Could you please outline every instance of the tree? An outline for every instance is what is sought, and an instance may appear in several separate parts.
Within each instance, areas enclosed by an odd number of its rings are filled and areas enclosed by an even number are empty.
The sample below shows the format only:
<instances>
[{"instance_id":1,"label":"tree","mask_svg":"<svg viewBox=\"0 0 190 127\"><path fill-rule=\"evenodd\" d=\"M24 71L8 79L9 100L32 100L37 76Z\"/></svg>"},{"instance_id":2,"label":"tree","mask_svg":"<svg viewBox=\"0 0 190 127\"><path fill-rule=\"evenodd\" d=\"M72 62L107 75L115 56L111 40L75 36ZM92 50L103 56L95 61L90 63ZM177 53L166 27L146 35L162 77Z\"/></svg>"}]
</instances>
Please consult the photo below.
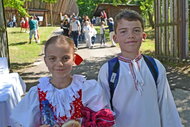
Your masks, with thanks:
<instances>
[{"instance_id":1,"label":"tree","mask_svg":"<svg viewBox=\"0 0 190 127\"><path fill-rule=\"evenodd\" d=\"M127 3L129 1L127 0L77 0L77 3L79 7L79 11L81 16L83 15L87 15L91 17L92 16L95 9L99 3L111 3L116 6L116 5L121 4Z\"/></svg>"},{"instance_id":2,"label":"tree","mask_svg":"<svg viewBox=\"0 0 190 127\"><path fill-rule=\"evenodd\" d=\"M154 0L77 0L77 3L79 7L79 11L81 16L84 15L92 16L93 14L93 12L96 7L99 3L111 3L116 6L119 4L134 4L139 5L142 12L142 14L144 17L148 17L149 21L149 23L152 27L153 28L154 28L153 13L153 4Z\"/></svg>"},{"instance_id":3,"label":"tree","mask_svg":"<svg viewBox=\"0 0 190 127\"><path fill-rule=\"evenodd\" d=\"M9 61L8 43L7 36L6 27L5 22L6 24L5 20L4 9L3 5L4 5L2 0L0 2L0 57L7 57Z\"/></svg>"},{"instance_id":4,"label":"tree","mask_svg":"<svg viewBox=\"0 0 190 127\"><path fill-rule=\"evenodd\" d=\"M31 1L29 0L4 0L4 7L10 7L15 9L19 11L17 12L19 12L21 16L25 16L28 15L28 14L25 8L24 7L24 3L27 1Z\"/></svg>"},{"instance_id":5,"label":"tree","mask_svg":"<svg viewBox=\"0 0 190 127\"><path fill-rule=\"evenodd\" d=\"M154 0L129 0L128 3L130 4L134 4L139 5L142 12L142 14L143 16L148 18L149 23L152 28L154 28L154 24L153 17L154 10L153 6Z\"/></svg>"}]
</instances>

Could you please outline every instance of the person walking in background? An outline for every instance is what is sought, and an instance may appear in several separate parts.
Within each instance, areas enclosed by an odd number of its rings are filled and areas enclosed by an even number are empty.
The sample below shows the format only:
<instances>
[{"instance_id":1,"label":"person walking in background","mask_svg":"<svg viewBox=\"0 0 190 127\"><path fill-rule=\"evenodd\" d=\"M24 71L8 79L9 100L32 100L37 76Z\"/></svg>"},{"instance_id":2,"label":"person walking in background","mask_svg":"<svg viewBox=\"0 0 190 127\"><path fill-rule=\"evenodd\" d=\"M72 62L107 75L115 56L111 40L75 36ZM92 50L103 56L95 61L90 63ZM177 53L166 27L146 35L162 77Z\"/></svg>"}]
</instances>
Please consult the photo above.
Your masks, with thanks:
<instances>
[{"instance_id":1,"label":"person walking in background","mask_svg":"<svg viewBox=\"0 0 190 127\"><path fill-rule=\"evenodd\" d=\"M69 33L70 23L69 24L68 19L63 20L63 23L61 25L62 30L63 28L63 35L64 35L69 37Z\"/></svg>"},{"instance_id":2,"label":"person walking in background","mask_svg":"<svg viewBox=\"0 0 190 127\"><path fill-rule=\"evenodd\" d=\"M92 47L94 47L94 44L96 40L96 36L97 32L93 24L90 24L91 27L92 37L91 36Z\"/></svg>"},{"instance_id":3,"label":"person walking in background","mask_svg":"<svg viewBox=\"0 0 190 127\"><path fill-rule=\"evenodd\" d=\"M181 121L178 113L176 107L169 85L166 74L166 71L163 65L157 59L141 54L140 48L142 41L146 39L146 35L144 31L144 25L143 18L137 12L130 10L124 10L118 14L115 18L115 33L114 38L115 42L119 43L120 48L121 52L118 56L110 60L102 66L99 72L98 80L105 92L107 96L107 100L110 100L110 104L113 110L117 114L115 115L116 121L116 127L182 127Z\"/></svg>"},{"instance_id":4,"label":"person walking in background","mask_svg":"<svg viewBox=\"0 0 190 127\"><path fill-rule=\"evenodd\" d=\"M92 39L91 41L92 33L92 27L90 26L90 22L89 21L85 21L85 25L83 26L83 30L85 37L86 46L89 48L92 48Z\"/></svg>"},{"instance_id":5,"label":"person walking in background","mask_svg":"<svg viewBox=\"0 0 190 127\"><path fill-rule=\"evenodd\" d=\"M105 22L103 21L101 22L100 31L100 42L101 46L99 47L105 47L105 39L106 41L105 36Z\"/></svg>"},{"instance_id":6,"label":"person walking in background","mask_svg":"<svg viewBox=\"0 0 190 127\"><path fill-rule=\"evenodd\" d=\"M101 21L104 21L106 26L107 24L107 15L104 9L103 11L102 9L101 13L100 17L101 15Z\"/></svg>"},{"instance_id":7,"label":"person walking in background","mask_svg":"<svg viewBox=\"0 0 190 127\"><path fill-rule=\"evenodd\" d=\"M115 47L116 46L116 42L115 44L113 37L114 33L114 22L112 17L109 18L108 27L105 29L109 29L109 37L112 44L111 47Z\"/></svg>"},{"instance_id":8,"label":"person walking in background","mask_svg":"<svg viewBox=\"0 0 190 127\"><path fill-rule=\"evenodd\" d=\"M34 34L34 38L36 42L37 43L38 43L37 30L37 21L33 19L35 18L32 16L29 21L29 27L30 31L29 36L29 44L31 44L32 37Z\"/></svg>"},{"instance_id":9,"label":"person walking in background","mask_svg":"<svg viewBox=\"0 0 190 127\"><path fill-rule=\"evenodd\" d=\"M88 80L82 75L71 74L74 65L79 65L82 61L81 57L74 52L74 44L73 40L66 36L61 35L51 37L45 44L44 53L45 54L44 59L46 65L51 75L50 77L43 77L39 79L39 83L35 86L31 88L27 94L16 107L13 111L11 117L12 123L20 127L64 127L68 127L65 125L72 121L76 122L83 127L112 127L114 123L114 119L113 112L107 108L108 103L103 94L102 89L96 80Z\"/></svg>"},{"instance_id":10,"label":"person walking in background","mask_svg":"<svg viewBox=\"0 0 190 127\"><path fill-rule=\"evenodd\" d=\"M77 49L78 49L79 37L81 30L81 25L79 21L78 21L76 16L72 16L72 21L70 22L70 26L69 35L71 35L74 41L75 47Z\"/></svg>"},{"instance_id":11,"label":"person walking in background","mask_svg":"<svg viewBox=\"0 0 190 127\"><path fill-rule=\"evenodd\" d=\"M13 27L16 27L17 26L16 19L16 15L14 14L12 19L13 23Z\"/></svg>"},{"instance_id":12,"label":"person walking in background","mask_svg":"<svg viewBox=\"0 0 190 127\"><path fill-rule=\"evenodd\" d=\"M38 16L34 16L35 21L36 19L37 25L37 29L36 27L37 33L38 44L40 42L40 38L39 29L39 20Z\"/></svg>"}]
</instances>

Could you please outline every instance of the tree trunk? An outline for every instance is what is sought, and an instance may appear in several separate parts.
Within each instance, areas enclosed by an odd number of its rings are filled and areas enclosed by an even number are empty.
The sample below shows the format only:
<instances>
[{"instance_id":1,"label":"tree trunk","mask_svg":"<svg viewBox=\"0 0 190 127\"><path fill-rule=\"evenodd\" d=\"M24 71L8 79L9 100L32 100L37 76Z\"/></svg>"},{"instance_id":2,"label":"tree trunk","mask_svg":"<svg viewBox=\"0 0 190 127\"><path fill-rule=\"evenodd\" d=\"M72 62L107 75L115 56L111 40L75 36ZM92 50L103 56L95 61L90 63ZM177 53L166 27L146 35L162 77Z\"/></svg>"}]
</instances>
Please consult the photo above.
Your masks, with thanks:
<instances>
[{"instance_id":1,"label":"tree trunk","mask_svg":"<svg viewBox=\"0 0 190 127\"><path fill-rule=\"evenodd\" d=\"M51 26L53 26L53 18L52 7L52 3L50 3L50 14Z\"/></svg>"},{"instance_id":2,"label":"tree trunk","mask_svg":"<svg viewBox=\"0 0 190 127\"><path fill-rule=\"evenodd\" d=\"M149 22L151 27L152 27L153 30L154 28L154 24L153 17L150 11L148 11Z\"/></svg>"},{"instance_id":3,"label":"tree trunk","mask_svg":"<svg viewBox=\"0 0 190 127\"><path fill-rule=\"evenodd\" d=\"M4 11L3 0L1 0L0 3L0 57L7 57L8 61L9 64L10 62L9 63L9 58L8 43L7 34L6 29L7 31L6 26L6 24Z\"/></svg>"}]
</instances>

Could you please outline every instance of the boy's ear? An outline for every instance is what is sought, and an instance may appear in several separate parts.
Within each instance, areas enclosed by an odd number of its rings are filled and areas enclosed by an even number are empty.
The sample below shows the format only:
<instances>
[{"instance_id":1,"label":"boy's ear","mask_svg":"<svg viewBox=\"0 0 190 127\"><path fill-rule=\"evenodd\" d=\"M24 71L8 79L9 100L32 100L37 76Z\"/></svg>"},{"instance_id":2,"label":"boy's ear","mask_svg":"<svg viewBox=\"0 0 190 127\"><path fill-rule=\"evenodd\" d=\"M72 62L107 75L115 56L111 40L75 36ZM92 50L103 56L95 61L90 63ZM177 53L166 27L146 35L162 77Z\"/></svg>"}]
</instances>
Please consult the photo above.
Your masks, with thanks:
<instances>
[{"instance_id":1,"label":"boy's ear","mask_svg":"<svg viewBox=\"0 0 190 127\"><path fill-rule=\"evenodd\" d=\"M146 39L147 35L144 31L143 34L142 41L144 41Z\"/></svg>"}]
</instances>

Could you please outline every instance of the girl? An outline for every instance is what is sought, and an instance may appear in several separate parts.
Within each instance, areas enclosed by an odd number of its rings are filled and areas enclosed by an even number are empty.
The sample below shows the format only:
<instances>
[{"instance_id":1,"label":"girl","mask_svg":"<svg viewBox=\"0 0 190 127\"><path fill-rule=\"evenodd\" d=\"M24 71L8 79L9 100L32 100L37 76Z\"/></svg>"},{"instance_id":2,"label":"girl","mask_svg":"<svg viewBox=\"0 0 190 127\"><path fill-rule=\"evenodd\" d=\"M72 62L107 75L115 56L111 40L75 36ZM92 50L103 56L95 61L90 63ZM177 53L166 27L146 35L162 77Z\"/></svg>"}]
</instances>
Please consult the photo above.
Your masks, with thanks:
<instances>
[{"instance_id":1,"label":"girl","mask_svg":"<svg viewBox=\"0 0 190 127\"><path fill-rule=\"evenodd\" d=\"M87 80L81 75L71 75L72 67L74 64L78 65L81 61L80 57L74 53L74 42L69 38L63 35L61 35L52 37L46 42L44 51L45 55L44 60L47 67L52 76L50 77L44 77L39 79L39 85L32 87L28 93L12 112L11 118L15 124L20 125L24 127L59 127L63 125L70 120L77 120L84 127L96 126L101 127L108 127L114 125L114 118L112 113L109 109L105 109L108 105L108 103L104 97L102 89L95 80Z\"/></svg>"},{"instance_id":2,"label":"girl","mask_svg":"<svg viewBox=\"0 0 190 127\"><path fill-rule=\"evenodd\" d=\"M22 31L25 27L25 21L23 17L22 17L20 22L20 26L21 28L20 32L22 32Z\"/></svg>"}]
</instances>

